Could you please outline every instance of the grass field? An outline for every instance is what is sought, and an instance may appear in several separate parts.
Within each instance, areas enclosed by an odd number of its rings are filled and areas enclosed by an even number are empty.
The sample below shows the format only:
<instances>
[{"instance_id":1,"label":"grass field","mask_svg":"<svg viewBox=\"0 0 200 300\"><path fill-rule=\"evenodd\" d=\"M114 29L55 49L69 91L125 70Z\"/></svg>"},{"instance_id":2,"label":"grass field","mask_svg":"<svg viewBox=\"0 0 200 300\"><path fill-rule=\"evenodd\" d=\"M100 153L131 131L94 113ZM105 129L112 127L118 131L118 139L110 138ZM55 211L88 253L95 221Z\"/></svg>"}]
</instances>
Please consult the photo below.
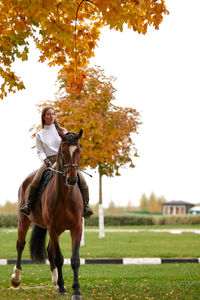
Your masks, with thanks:
<instances>
[{"instance_id":1,"label":"grass field","mask_svg":"<svg viewBox=\"0 0 200 300\"><path fill-rule=\"evenodd\" d=\"M200 264L163 264L161 265L81 265L79 275L81 290L83 300L96 299L124 300L133 299L176 299L181 300L186 299L190 300L195 299L200 299ZM85 232L85 246L80 248L80 256L85 258L106 257L111 257L115 258L122 257L177 257L181 258L186 257L200 257L200 234L188 233L176 234L141 231L143 232L125 233L116 232L112 233L106 233L105 239L99 240L97 232ZM17 289L13 289L10 283L10 279L14 265L0 266L0 299L4 300L11 299L31 300L50 299L60 299L57 294L51 283L51 277L48 265L23 265L21 288ZM0 239L1 243L0 252L0 258L16 258L16 250L15 248L17 236L16 230L0 228ZM65 284L68 294L67 299L70 299L73 291L71 287L73 276L72 271L70 266L64 266L63 269ZM65 232L61 237L61 246L64 257L71 257L71 241L69 233ZM29 253L28 244L23 254L23 258L30 258Z\"/></svg>"},{"instance_id":2,"label":"grass field","mask_svg":"<svg viewBox=\"0 0 200 300\"><path fill-rule=\"evenodd\" d=\"M125 300L128 299L181 299L192 299L199 300L200 290L200 268L199 264L165 264L163 265L142 265L138 266L134 265L83 265L80 267L79 278L83 300L96 299L102 300L107 299ZM45 265L27 265L23 266L21 288L17 289L12 288L9 282L13 267L12 265L0 266L0 300L15 299L25 300L44 299L60 299L52 286L50 277L49 266ZM70 267L63 266L63 274L68 295L67 299L70 299L72 295L72 272Z\"/></svg>"},{"instance_id":3,"label":"grass field","mask_svg":"<svg viewBox=\"0 0 200 300\"><path fill-rule=\"evenodd\" d=\"M200 234L190 233L173 234L165 232L155 232L143 231L141 232L107 232L104 239L99 239L98 232L85 232L85 246L80 248L80 257L87 258L100 258L104 257L111 258L136 257L151 257L174 258L181 258L200 257ZM0 228L0 239L1 243L0 252L0 258L5 259L16 258L16 246L17 234L16 229L10 230ZM66 258L71 257L71 240L69 232L66 232L61 235L60 243L63 255ZM22 258L30 258L28 241L30 236L30 231L27 236L27 243Z\"/></svg>"}]
</instances>

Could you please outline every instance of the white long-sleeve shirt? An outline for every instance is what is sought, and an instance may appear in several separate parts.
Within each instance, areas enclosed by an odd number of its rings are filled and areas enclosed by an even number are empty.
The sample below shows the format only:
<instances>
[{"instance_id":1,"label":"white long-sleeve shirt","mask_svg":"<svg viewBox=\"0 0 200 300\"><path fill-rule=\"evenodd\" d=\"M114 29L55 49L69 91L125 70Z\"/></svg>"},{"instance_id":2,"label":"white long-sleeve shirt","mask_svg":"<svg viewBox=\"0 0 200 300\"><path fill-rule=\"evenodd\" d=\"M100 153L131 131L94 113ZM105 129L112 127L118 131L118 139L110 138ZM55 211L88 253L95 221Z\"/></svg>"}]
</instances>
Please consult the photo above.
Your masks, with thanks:
<instances>
[{"instance_id":1,"label":"white long-sleeve shirt","mask_svg":"<svg viewBox=\"0 0 200 300\"><path fill-rule=\"evenodd\" d=\"M46 158L50 156L57 155L61 139L58 133L54 124L50 125L44 125L44 129L43 127L36 135L36 143L37 153L39 158L42 162L43 163ZM64 134L66 132L65 130Z\"/></svg>"}]
</instances>

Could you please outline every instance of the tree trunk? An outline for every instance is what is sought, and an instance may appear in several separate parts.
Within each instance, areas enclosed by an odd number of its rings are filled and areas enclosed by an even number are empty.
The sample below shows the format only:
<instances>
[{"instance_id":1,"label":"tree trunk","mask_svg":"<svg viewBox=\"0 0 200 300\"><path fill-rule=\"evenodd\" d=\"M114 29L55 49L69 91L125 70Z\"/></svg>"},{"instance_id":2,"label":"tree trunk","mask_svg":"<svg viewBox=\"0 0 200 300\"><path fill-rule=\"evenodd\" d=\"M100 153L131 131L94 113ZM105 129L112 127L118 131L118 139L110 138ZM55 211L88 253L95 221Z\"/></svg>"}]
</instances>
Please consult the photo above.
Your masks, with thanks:
<instances>
[{"instance_id":1,"label":"tree trunk","mask_svg":"<svg viewBox=\"0 0 200 300\"><path fill-rule=\"evenodd\" d=\"M105 237L104 226L104 216L103 212L102 197L102 175L103 177L101 168L99 165L99 238L103 238Z\"/></svg>"}]
</instances>

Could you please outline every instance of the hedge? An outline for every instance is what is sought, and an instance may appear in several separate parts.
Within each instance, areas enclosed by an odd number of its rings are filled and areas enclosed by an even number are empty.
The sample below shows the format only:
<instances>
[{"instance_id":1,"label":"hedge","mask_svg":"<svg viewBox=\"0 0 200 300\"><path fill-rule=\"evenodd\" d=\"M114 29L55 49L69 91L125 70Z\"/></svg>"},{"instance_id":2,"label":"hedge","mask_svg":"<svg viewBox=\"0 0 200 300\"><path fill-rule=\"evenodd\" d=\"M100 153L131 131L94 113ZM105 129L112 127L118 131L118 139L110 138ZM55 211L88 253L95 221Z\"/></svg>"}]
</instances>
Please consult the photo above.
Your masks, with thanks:
<instances>
[{"instance_id":1,"label":"hedge","mask_svg":"<svg viewBox=\"0 0 200 300\"><path fill-rule=\"evenodd\" d=\"M104 216L104 225L107 226L114 226L141 225L153 225L152 218L153 217L139 216L134 215L130 216ZM89 219L86 219L85 222L86 226L98 226L99 224L99 218L98 216L94 216Z\"/></svg>"},{"instance_id":2,"label":"hedge","mask_svg":"<svg viewBox=\"0 0 200 300\"><path fill-rule=\"evenodd\" d=\"M200 224L200 215L188 215L166 216L157 216L135 215L132 215L128 216L105 216L104 219L104 225L107 226L117 226L148 225L191 225ZM18 223L18 218L17 214L0 214L0 227L17 227ZM99 220L98 216L94 216L89 219L85 219L85 225L88 226L98 226L99 224Z\"/></svg>"},{"instance_id":3,"label":"hedge","mask_svg":"<svg viewBox=\"0 0 200 300\"><path fill-rule=\"evenodd\" d=\"M18 225L18 218L17 214L0 214L0 227L17 227Z\"/></svg>"},{"instance_id":4,"label":"hedge","mask_svg":"<svg viewBox=\"0 0 200 300\"><path fill-rule=\"evenodd\" d=\"M200 215L193 215L187 214L189 215L183 215L169 216L165 216L167 215L153 217L153 221L154 225L193 225L200 224Z\"/></svg>"}]
</instances>

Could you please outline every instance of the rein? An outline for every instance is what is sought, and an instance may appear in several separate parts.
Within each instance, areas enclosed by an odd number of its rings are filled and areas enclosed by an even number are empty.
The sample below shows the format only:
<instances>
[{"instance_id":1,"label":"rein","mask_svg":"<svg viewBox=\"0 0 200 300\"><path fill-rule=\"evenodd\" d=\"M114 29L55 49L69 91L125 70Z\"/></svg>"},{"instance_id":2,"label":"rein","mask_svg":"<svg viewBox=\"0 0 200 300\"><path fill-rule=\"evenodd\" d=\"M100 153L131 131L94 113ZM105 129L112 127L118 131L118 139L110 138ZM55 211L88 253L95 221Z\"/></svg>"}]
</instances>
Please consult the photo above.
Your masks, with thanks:
<instances>
[{"instance_id":1,"label":"rein","mask_svg":"<svg viewBox=\"0 0 200 300\"><path fill-rule=\"evenodd\" d=\"M49 167L47 168L54 172L60 174L64 176L66 176L66 171L63 169L67 167L77 168L77 170L79 170L89 176L92 177L92 175L91 175L85 171L81 169L80 169L78 164L64 164L63 166L63 163L61 159L60 158L60 152L58 152L59 159L62 171L57 170L51 167ZM62 140L61 145L67 143L69 144L69 142L63 141Z\"/></svg>"},{"instance_id":2,"label":"rein","mask_svg":"<svg viewBox=\"0 0 200 300\"><path fill-rule=\"evenodd\" d=\"M62 171L57 170L51 167L49 167L47 168L56 173L62 174L60 175L66 176L66 171L63 169L66 167L73 167L78 169L78 164L63 164L65 165L61 164Z\"/></svg>"},{"instance_id":3,"label":"rein","mask_svg":"<svg viewBox=\"0 0 200 300\"><path fill-rule=\"evenodd\" d=\"M56 173L62 174L60 175L66 176L66 172L57 170L51 167L49 167L47 168Z\"/></svg>"},{"instance_id":4,"label":"rein","mask_svg":"<svg viewBox=\"0 0 200 300\"><path fill-rule=\"evenodd\" d=\"M78 165L76 164L67 164L69 165L64 165L66 168L68 166L77 167L78 171L79 170L87 175L91 177L94 177L92 175L83 170L79 168L78 169ZM49 167L47 168L56 173L62 174L60 175L66 176L66 172L65 171L61 171L51 168L53 167Z\"/></svg>"}]
</instances>

